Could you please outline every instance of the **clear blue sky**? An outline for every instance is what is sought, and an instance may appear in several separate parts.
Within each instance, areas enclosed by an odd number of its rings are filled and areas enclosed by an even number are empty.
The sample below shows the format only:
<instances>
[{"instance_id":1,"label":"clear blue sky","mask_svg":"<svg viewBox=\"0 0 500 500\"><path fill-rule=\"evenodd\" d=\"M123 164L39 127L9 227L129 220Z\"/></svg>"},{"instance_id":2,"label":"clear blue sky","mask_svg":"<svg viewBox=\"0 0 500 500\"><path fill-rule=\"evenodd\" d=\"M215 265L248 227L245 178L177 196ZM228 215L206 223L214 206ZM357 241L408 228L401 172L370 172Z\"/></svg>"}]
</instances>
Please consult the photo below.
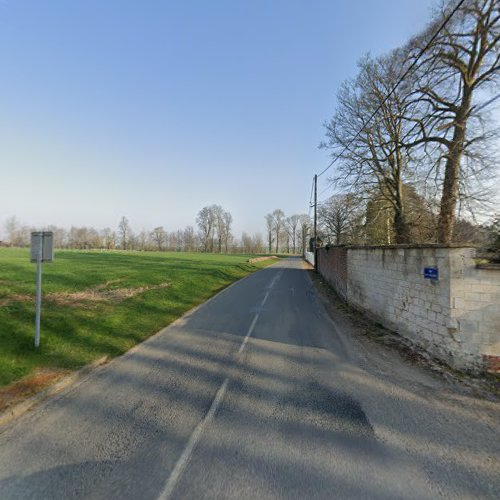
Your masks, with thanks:
<instances>
[{"instance_id":1,"label":"clear blue sky","mask_svg":"<svg viewBox=\"0 0 500 500\"><path fill-rule=\"evenodd\" d=\"M222 1L0 0L0 226L12 214L27 224L87 225L116 227L121 216L126 214L135 230L162 225L169 231L194 223L197 211L206 204L218 203L233 213L235 233L263 231L265 213L281 207L287 214L306 212L312 175L329 164L326 152L316 149L323 136L323 122L333 114L336 92L342 80L355 74L357 59L368 51L376 55L396 47L426 24L433 0L272 0Z\"/></svg>"}]
</instances>

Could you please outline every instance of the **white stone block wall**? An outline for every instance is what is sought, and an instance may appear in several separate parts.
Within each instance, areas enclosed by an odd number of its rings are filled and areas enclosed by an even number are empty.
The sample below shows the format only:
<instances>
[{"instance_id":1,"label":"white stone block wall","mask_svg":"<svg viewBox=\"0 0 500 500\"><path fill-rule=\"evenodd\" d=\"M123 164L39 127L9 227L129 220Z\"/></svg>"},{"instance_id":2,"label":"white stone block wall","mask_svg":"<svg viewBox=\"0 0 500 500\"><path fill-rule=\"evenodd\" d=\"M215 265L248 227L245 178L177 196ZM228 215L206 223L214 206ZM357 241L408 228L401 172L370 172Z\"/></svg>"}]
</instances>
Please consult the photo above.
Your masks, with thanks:
<instances>
[{"instance_id":1,"label":"white stone block wall","mask_svg":"<svg viewBox=\"0 0 500 500\"><path fill-rule=\"evenodd\" d=\"M382 323L456 368L478 371L483 370L486 357L498 360L500 355L500 269L478 269L473 259L476 250L469 248L444 248L429 246L425 247L383 247L348 248L347 301L353 305L370 313ZM424 278L424 267L438 267L440 279L435 281Z\"/></svg>"}]
</instances>

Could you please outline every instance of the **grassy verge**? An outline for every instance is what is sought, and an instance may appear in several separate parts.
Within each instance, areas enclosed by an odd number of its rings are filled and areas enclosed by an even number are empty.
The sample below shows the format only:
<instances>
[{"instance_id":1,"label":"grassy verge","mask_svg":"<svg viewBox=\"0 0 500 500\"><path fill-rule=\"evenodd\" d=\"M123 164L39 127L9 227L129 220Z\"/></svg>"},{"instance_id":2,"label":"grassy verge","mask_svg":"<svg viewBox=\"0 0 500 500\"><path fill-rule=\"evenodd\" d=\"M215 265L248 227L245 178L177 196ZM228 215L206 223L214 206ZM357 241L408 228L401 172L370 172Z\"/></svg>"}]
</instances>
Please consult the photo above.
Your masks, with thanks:
<instances>
[{"instance_id":1,"label":"grassy verge","mask_svg":"<svg viewBox=\"0 0 500 500\"><path fill-rule=\"evenodd\" d=\"M126 351L231 283L258 269L274 263L270 260L249 264L249 256L180 253L72 251L56 251L55 261L43 265L43 300L40 349L35 353L33 346L34 328L34 293L35 265L30 263L28 251L24 249L0 248L0 388L36 373L43 374L76 369L103 356L113 357Z\"/></svg>"}]
</instances>

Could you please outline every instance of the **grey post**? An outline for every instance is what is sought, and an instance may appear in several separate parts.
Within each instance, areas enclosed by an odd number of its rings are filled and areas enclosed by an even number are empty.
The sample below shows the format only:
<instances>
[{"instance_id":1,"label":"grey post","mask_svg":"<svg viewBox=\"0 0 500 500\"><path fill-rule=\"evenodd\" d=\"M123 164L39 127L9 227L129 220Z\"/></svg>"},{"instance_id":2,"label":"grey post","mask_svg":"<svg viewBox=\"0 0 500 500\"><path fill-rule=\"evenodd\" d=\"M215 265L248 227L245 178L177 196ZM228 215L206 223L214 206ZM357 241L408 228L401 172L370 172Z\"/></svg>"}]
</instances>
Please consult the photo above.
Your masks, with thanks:
<instances>
[{"instance_id":1,"label":"grey post","mask_svg":"<svg viewBox=\"0 0 500 500\"><path fill-rule=\"evenodd\" d=\"M35 339L34 344L36 350L39 346L40 338L40 327L41 305L41 294L42 272L42 261L43 241L43 237L41 237L37 240L39 241L37 257L37 264L36 287L36 308L35 331Z\"/></svg>"},{"instance_id":2,"label":"grey post","mask_svg":"<svg viewBox=\"0 0 500 500\"><path fill-rule=\"evenodd\" d=\"M42 262L53 262L53 233L49 231L36 231L31 233L31 242L30 261L37 264L36 277L36 300L35 337L34 344L36 350L39 346L40 340L41 299L42 289L41 290L42 280Z\"/></svg>"}]
</instances>

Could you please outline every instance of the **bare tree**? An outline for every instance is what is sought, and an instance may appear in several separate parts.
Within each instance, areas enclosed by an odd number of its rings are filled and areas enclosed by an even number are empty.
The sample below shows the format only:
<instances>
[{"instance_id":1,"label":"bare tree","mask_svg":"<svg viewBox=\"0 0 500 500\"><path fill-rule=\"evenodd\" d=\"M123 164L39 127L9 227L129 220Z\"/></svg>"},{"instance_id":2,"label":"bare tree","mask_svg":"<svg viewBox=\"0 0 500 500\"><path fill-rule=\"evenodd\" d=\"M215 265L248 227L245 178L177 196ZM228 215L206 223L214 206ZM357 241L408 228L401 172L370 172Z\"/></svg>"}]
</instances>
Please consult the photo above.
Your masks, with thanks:
<instances>
[{"instance_id":1,"label":"bare tree","mask_svg":"<svg viewBox=\"0 0 500 500\"><path fill-rule=\"evenodd\" d=\"M191 252L195 250L196 248L196 240L194 230L192 226L188 226L184 229L183 233L184 249L187 251Z\"/></svg>"},{"instance_id":2,"label":"bare tree","mask_svg":"<svg viewBox=\"0 0 500 500\"><path fill-rule=\"evenodd\" d=\"M438 230L438 241L448 243L452 240L458 200L471 198L473 188L471 184L485 173L492 152L484 153L484 149L496 135L492 129L487 127L487 112L484 101L488 95L488 91L500 82L500 3L496 0L466 0L431 45L431 49L420 65L418 73L419 80L415 95L421 110L420 115L411 120L418 137L405 143L407 147L423 146L427 155L433 158L435 176L442 184ZM457 3L447 0L428 30L409 44L417 54L427 42L444 18Z\"/></svg>"},{"instance_id":3,"label":"bare tree","mask_svg":"<svg viewBox=\"0 0 500 500\"><path fill-rule=\"evenodd\" d=\"M32 229L26 225L19 222L15 216L13 216L6 220L5 227L9 243L14 246L24 247L29 245L30 241L30 233Z\"/></svg>"},{"instance_id":4,"label":"bare tree","mask_svg":"<svg viewBox=\"0 0 500 500\"><path fill-rule=\"evenodd\" d=\"M320 228L325 236L336 245L339 245L348 243L353 232L353 227L359 214L360 200L352 194L338 194L332 196L318 206L318 220Z\"/></svg>"},{"instance_id":5,"label":"bare tree","mask_svg":"<svg viewBox=\"0 0 500 500\"><path fill-rule=\"evenodd\" d=\"M116 233L109 228L107 227L102 230L101 231L101 241L104 249L112 249L116 248Z\"/></svg>"},{"instance_id":6,"label":"bare tree","mask_svg":"<svg viewBox=\"0 0 500 500\"><path fill-rule=\"evenodd\" d=\"M297 235L297 230L300 220L301 215L292 215L286 218L285 227L288 234L289 240L292 244L292 250L295 255L296 251Z\"/></svg>"},{"instance_id":7,"label":"bare tree","mask_svg":"<svg viewBox=\"0 0 500 500\"><path fill-rule=\"evenodd\" d=\"M232 237L231 232L231 227L233 220L233 218L230 212L226 211L223 216L223 220L224 236L225 251L227 254L228 250L229 242L230 242Z\"/></svg>"},{"instance_id":8,"label":"bare tree","mask_svg":"<svg viewBox=\"0 0 500 500\"><path fill-rule=\"evenodd\" d=\"M214 251L216 242L218 253L222 252L223 244L227 250L231 237L231 225L233 220L231 214L218 205L212 205L203 208L198 214L197 219L197 224L200 230L200 235L204 251Z\"/></svg>"},{"instance_id":9,"label":"bare tree","mask_svg":"<svg viewBox=\"0 0 500 500\"><path fill-rule=\"evenodd\" d=\"M265 216L266 222L267 235L268 243L268 253L270 254L272 251L272 246L274 239L273 233L274 231L274 219L273 214L268 214Z\"/></svg>"},{"instance_id":10,"label":"bare tree","mask_svg":"<svg viewBox=\"0 0 500 500\"><path fill-rule=\"evenodd\" d=\"M202 208L198 214L196 220L198 227L200 231L200 235L204 251L206 252L213 251L213 237L215 222L215 218L213 212L209 206Z\"/></svg>"},{"instance_id":11,"label":"bare tree","mask_svg":"<svg viewBox=\"0 0 500 500\"><path fill-rule=\"evenodd\" d=\"M262 235L259 233L255 233L252 239L253 243L253 253L261 253L263 250L264 246L262 238Z\"/></svg>"},{"instance_id":12,"label":"bare tree","mask_svg":"<svg viewBox=\"0 0 500 500\"><path fill-rule=\"evenodd\" d=\"M162 225L158 227L154 228L152 232L151 231L151 236L159 251L162 251L165 241L166 233Z\"/></svg>"},{"instance_id":13,"label":"bare tree","mask_svg":"<svg viewBox=\"0 0 500 500\"><path fill-rule=\"evenodd\" d=\"M312 224L311 218L306 214L301 214L299 223L300 225L299 235L300 243L302 254L304 254L307 249L308 239L309 241L309 236Z\"/></svg>"},{"instance_id":14,"label":"bare tree","mask_svg":"<svg viewBox=\"0 0 500 500\"><path fill-rule=\"evenodd\" d=\"M16 217L17 216L11 216L6 220L5 225L4 225L7 236L8 241L14 246L14 242L17 237L17 232L20 224L19 223Z\"/></svg>"},{"instance_id":15,"label":"bare tree","mask_svg":"<svg viewBox=\"0 0 500 500\"><path fill-rule=\"evenodd\" d=\"M280 239L282 235L283 228L285 216L284 212L280 209L275 209L272 214L274 225L274 229L276 245L276 253L280 252L279 251L279 245Z\"/></svg>"},{"instance_id":16,"label":"bare tree","mask_svg":"<svg viewBox=\"0 0 500 500\"><path fill-rule=\"evenodd\" d=\"M214 220L215 224L214 231L215 236L216 234L217 247L217 251L221 254L224 240L225 227L224 212L223 208L218 205L212 205L209 209L211 210Z\"/></svg>"},{"instance_id":17,"label":"bare tree","mask_svg":"<svg viewBox=\"0 0 500 500\"><path fill-rule=\"evenodd\" d=\"M337 174L332 180L336 184L352 192L369 194L376 190L393 206L394 218L393 222L398 244L408 242L409 232L405 210L403 184L409 174L410 164L409 149L401 146L412 127L404 117L412 115L417 105L411 98L412 86L410 81L400 84L394 92L390 94L397 82L407 59L407 51L397 50L384 57L373 59L368 56L362 59L359 64L359 72L357 78L345 81L338 94L338 106L334 118L325 125L327 141L322 146L332 149L332 155L340 158ZM376 112L376 120L370 120Z\"/></svg>"},{"instance_id":18,"label":"bare tree","mask_svg":"<svg viewBox=\"0 0 500 500\"><path fill-rule=\"evenodd\" d=\"M244 232L242 233L241 242L241 251L244 253L249 254L253 253L253 242L251 236Z\"/></svg>"},{"instance_id":19,"label":"bare tree","mask_svg":"<svg viewBox=\"0 0 500 500\"><path fill-rule=\"evenodd\" d=\"M120 240L121 246L123 250L127 249L128 241L131 231L130 226L128 220L125 216L123 216L119 223L118 230L120 236Z\"/></svg>"},{"instance_id":20,"label":"bare tree","mask_svg":"<svg viewBox=\"0 0 500 500\"><path fill-rule=\"evenodd\" d=\"M53 225L49 225L47 228L48 231L52 231L53 235L53 244L55 248L62 248L65 246L67 239L67 231L63 228ZM101 244L101 239L99 234L96 239L99 243L99 247Z\"/></svg>"}]
</instances>

